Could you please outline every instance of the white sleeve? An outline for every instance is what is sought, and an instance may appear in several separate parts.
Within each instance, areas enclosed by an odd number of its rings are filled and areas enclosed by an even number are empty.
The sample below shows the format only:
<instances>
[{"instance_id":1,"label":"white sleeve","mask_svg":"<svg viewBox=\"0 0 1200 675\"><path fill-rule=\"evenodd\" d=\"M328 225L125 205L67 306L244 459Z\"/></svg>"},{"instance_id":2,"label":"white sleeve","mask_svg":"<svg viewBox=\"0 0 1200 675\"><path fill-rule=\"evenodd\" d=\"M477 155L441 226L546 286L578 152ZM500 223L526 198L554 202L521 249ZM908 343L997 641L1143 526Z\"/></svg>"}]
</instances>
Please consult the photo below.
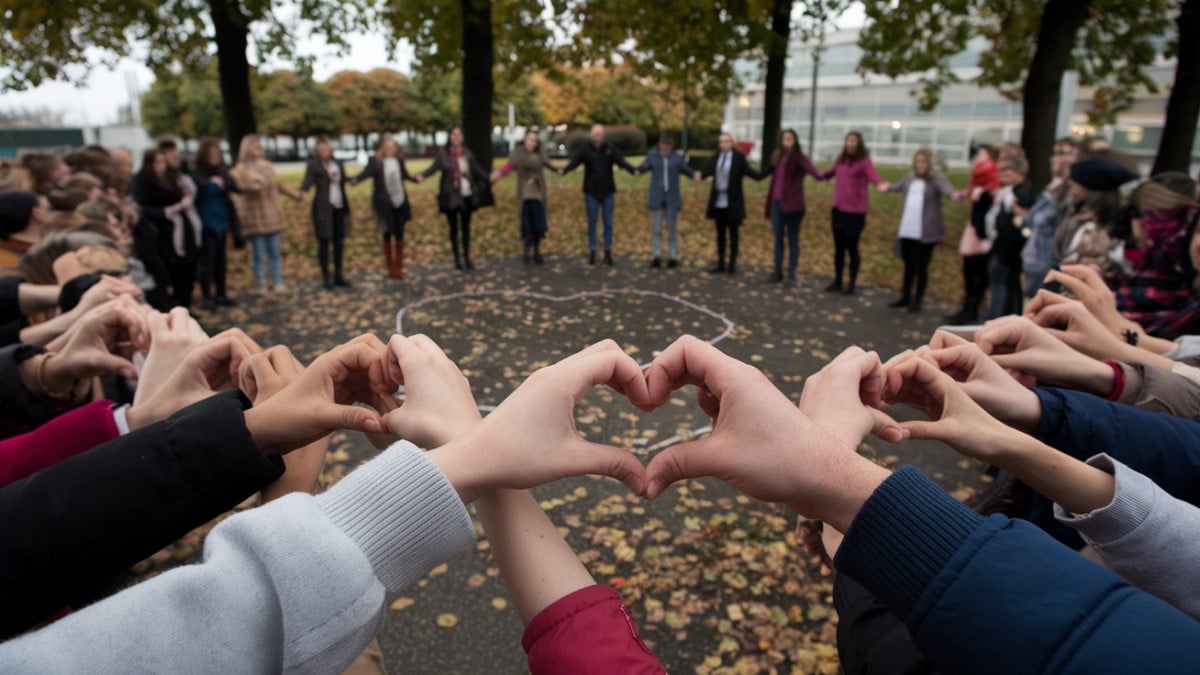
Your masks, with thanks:
<instances>
[{"instance_id":1,"label":"white sleeve","mask_svg":"<svg viewBox=\"0 0 1200 675\"><path fill-rule=\"evenodd\" d=\"M339 672L359 654L381 626L386 591L402 589L476 538L469 516L456 492L434 464L414 446L402 441L343 479L323 495L294 494L227 519L208 535L203 562L172 570L71 615L47 627L0 645L0 672L45 673L79 672L100 673L155 672Z\"/></svg>"}]
</instances>

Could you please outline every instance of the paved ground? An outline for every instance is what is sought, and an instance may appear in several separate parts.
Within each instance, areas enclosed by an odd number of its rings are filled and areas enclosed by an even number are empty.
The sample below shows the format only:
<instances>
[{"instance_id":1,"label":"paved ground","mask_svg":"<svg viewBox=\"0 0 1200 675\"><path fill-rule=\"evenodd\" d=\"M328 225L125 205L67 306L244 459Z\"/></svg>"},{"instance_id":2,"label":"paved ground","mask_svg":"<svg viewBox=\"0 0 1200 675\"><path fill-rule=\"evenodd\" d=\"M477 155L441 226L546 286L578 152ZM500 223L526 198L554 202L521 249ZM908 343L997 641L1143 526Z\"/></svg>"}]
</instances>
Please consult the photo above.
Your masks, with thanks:
<instances>
[{"instance_id":1,"label":"paved ground","mask_svg":"<svg viewBox=\"0 0 1200 675\"><path fill-rule=\"evenodd\" d=\"M750 269L735 277L705 274L697 262L674 270L651 270L644 260L619 259L615 268L589 267L580 260L552 257L545 266L523 266L518 259L484 259L474 273L462 274L445 265L414 267L407 282L386 281L379 273L357 274L355 288L330 294L305 281L281 297L244 297L241 306L205 321L211 326L239 325L265 344L281 342L292 346L302 360L366 330L386 338L395 327L397 310L422 302L403 316L405 333L428 333L462 366L481 404L496 404L533 370L605 337L613 337L643 362L684 332L711 339L733 328L718 347L763 369L784 392L797 401L805 377L852 343L879 351L884 358L925 340L950 307L935 305L916 315L885 308L892 292L868 288L851 297L823 293L827 278L803 278L793 287L762 283L766 270ZM747 500L717 481L692 481L646 505L610 480L582 478L540 488L535 494L599 580L619 587L656 652L671 672L759 672L836 672L828 573L795 551L791 520L780 508ZM390 672L402 673L524 673L520 622L508 604L484 539L396 599L381 637ZM646 458L673 437L690 435L708 423L685 389L654 414L644 414L606 391L596 390L577 410L580 429L590 436L625 443ZM916 463L950 489L979 485L979 468L942 447L914 442L895 447L874 440L862 450L888 464ZM327 476L331 481L370 456L373 449L359 438L338 435L329 457ZM529 296L533 294L560 297L583 293L569 301Z\"/></svg>"}]
</instances>

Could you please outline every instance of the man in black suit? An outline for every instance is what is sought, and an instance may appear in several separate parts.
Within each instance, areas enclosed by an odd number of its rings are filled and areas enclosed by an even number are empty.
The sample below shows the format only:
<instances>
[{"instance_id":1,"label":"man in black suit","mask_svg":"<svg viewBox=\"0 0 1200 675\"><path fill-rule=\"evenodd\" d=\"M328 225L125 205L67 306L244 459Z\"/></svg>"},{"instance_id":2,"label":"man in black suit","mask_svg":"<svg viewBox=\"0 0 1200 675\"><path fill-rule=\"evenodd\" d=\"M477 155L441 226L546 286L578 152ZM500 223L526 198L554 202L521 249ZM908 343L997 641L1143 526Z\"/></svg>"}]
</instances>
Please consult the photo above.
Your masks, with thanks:
<instances>
[{"instance_id":1,"label":"man in black suit","mask_svg":"<svg viewBox=\"0 0 1200 675\"><path fill-rule=\"evenodd\" d=\"M742 178L749 177L757 181L767 175L753 169L744 155L735 149L732 135L723 132L719 137L718 150L703 171L694 173L695 180L710 177L714 179L708 202L706 217L714 220L717 234L717 263L707 272L735 274L739 245L739 228L746 215ZM725 256L727 233L729 242L729 256L727 265Z\"/></svg>"}]
</instances>

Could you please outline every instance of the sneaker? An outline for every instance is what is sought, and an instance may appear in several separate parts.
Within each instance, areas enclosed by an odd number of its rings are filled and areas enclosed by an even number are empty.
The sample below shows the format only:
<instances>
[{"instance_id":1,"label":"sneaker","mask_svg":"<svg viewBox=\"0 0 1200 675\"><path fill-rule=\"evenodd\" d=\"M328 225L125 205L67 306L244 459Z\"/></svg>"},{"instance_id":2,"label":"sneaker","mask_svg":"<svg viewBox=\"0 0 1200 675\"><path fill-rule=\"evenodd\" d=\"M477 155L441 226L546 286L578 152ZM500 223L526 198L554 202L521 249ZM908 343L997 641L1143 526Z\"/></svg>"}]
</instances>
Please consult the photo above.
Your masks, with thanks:
<instances>
[{"instance_id":1,"label":"sneaker","mask_svg":"<svg viewBox=\"0 0 1200 675\"><path fill-rule=\"evenodd\" d=\"M649 266L656 269L661 267L661 259L658 257L654 257L651 262Z\"/></svg>"},{"instance_id":2,"label":"sneaker","mask_svg":"<svg viewBox=\"0 0 1200 675\"><path fill-rule=\"evenodd\" d=\"M677 268L679 264L676 259L669 259L667 265L667 269L673 269Z\"/></svg>"},{"instance_id":3,"label":"sneaker","mask_svg":"<svg viewBox=\"0 0 1200 675\"><path fill-rule=\"evenodd\" d=\"M855 285L852 284L845 287L841 292L844 295L855 295L856 291Z\"/></svg>"},{"instance_id":4,"label":"sneaker","mask_svg":"<svg viewBox=\"0 0 1200 675\"><path fill-rule=\"evenodd\" d=\"M530 264L532 259L530 255L528 254L524 254L522 260L523 260L523 264L528 265Z\"/></svg>"}]
</instances>

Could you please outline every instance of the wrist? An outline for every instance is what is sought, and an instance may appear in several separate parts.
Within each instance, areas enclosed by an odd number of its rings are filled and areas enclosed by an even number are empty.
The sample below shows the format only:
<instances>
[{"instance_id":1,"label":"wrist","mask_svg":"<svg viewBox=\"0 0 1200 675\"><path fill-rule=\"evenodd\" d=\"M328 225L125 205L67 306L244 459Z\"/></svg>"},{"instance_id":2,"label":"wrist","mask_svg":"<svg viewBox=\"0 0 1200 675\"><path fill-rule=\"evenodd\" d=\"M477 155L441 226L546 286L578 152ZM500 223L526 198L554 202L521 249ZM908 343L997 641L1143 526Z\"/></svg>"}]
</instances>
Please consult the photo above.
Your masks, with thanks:
<instances>
[{"instance_id":1,"label":"wrist","mask_svg":"<svg viewBox=\"0 0 1200 675\"><path fill-rule=\"evenodd\" d=\"M995 416L1006 424L1025 434L1035 435L1040 425L1042 411L1041 402L1037 395L1033 390L1022 387L1022 393L1011 402L1005 409Z\"/></svg>"},{"instance_id":2,"label":"wrist","mask_svg":"<svg viewBox=\"0 0 1200 675\"><path fill-rule=\"evenodd\" d=\"M36 380L43 396L58 400L69 400L73 395L79 379L72 375L64 365L60 356L54 353L46 353L37 365L38 371Z\"/></svg>"},{"instance_id":3,"label":"wrist","mask_svg":"<svg viewBox=\"0 0 1200 675\"><path fill-rule=\"evenodd\" d=\"M491 491L491 487L487 485L479 473L476 464L470 461L472 443L469 438L459 438L429 451L425 454L438 468L454 488L465 505L472 503L482 495Z\"/></svg>"},{"instance_id":4,"label":"wrist","mask_svg":"<svg viewBox=\"0 0 1200 675\"><path fill-rule=\"evenodd\" d=\"M891 475L891 471L854 452L850 457L838 456L823 473L821 480L826 489L817 494L801 495L787 503L792 510L807 517L820 520L842 532L846 531L863 505L883 482Z\"/></svg>"},{"instance_id":5,"label":"wrist","mask_svg":"<svg viewBox=\"0 0 1200 675\"><path fill-rule=\"evenodd\" d=\"M1087 358L1087 365L1073 384L1078 389L1102 397L1108 397L1114 393L1114 388L1116 384L1116 374L1112 362L1103 361Z\"/></svg>"}]
</instances>

